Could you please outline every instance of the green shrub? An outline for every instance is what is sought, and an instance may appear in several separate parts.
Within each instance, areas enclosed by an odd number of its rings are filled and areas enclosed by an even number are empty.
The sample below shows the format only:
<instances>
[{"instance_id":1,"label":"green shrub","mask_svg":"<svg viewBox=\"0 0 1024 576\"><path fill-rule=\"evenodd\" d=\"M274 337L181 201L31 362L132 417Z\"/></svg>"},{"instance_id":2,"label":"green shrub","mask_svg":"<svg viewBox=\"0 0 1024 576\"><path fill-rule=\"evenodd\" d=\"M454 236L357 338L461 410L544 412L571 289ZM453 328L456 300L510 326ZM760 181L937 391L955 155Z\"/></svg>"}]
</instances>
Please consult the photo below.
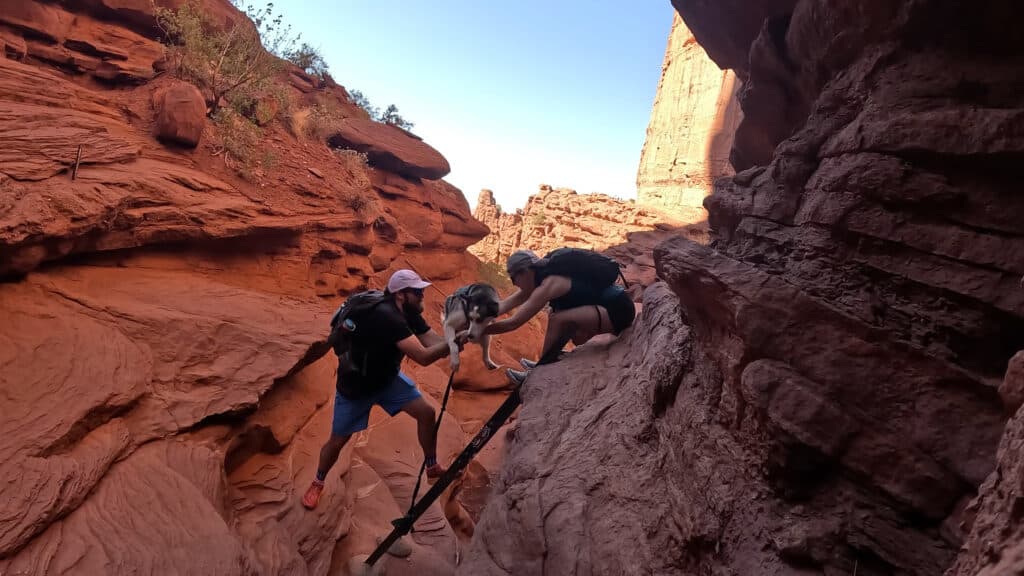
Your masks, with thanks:
<instances>
[{"instance_id":1,"label":"green shrub","mask_svg":"<svg viewBox=\"0 0 1024 576\"><path fill-rule=\"evenodd\" d=\"M213 115L213 123L217 128L221 143L220 149L215 150L215 154L223 154L227 165L237 170L246 180L253 181L255 177L255 169L261 164L258 160L262 131L251 122L230 108L223 108ZM273 155L262 158L265 162Z\"/></svg>"},{"instance_id":2,"label":"green shrub","mask_svg":"<svg viewBox=\"0 0 1024 576\"><path fill-rule=\"evenodd\" d=\"M298 48L285 53L284 57L288 60L308 73L322 80L326 80L328 76L328 66L319 50L306 43L302 43Z\"/></svg>"},{"instance_id":3,"label":"green shrub","mask_svg":"<svg viewBox=\"0 0 1024 576\"><path fill-rule=\"evenodd\" d=\"M247 13L255 25L255 29L246 22L237 22L224 29L218 28L195 2L191 0L176 10L156 7L156 17L167 47L168 59L177 76L196 85L203 92L212 115L218 112L223 101L239 112L254 108L254 103L267 95L275 75L281 68L281 61L274 55L288 50L295 41L290 34L290 28L281 25L281 17L273 15L271 2L261 9L247 8Z\"/></svg>"},{"instance_id":4,"label":"green shrub","mask_svg":"<svg viewBox=\"0 0 1024 576\"><path fill-rule=\"evenodd\" d=\"M349 92L351 102L366 111L370 118L376 121L385 123L400 127L406 130L411 130L415 124L401 116L396 105L390 104L382 114L377 107L372 105L367 97L358 90L353 90Z\"/></svg>"}]
</instances>

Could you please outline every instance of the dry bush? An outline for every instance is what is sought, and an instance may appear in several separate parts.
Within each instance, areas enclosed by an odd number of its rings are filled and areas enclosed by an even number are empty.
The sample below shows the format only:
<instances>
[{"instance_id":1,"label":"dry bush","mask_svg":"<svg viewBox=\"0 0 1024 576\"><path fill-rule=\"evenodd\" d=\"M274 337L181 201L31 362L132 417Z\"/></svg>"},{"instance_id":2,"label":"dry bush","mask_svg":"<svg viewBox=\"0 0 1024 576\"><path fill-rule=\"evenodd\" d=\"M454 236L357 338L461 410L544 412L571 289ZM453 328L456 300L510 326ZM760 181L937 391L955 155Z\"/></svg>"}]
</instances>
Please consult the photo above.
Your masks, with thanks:
<instances>
[{"instance_id":1,"label":"dry bush","mask_svg":"<svg viewBox=\"0 0 1024 576\"><path fill-rule=\"evenodd\" d=\"M369 212L374 203L365 190L349 189L343 195L343 200L346 206L358 214L363 215Z\"/></svg>"},{"instance_id":2,"label":"dry bush","mask_svg":"<svg viewBox=\"0 0 1024 576\"><path fill-rule=\"evenodd\" d=\"M336 148L334 150L335 156L339 158L347 169L354 174L359 173L365 177L368 164L368 158L366 154L355 150ZM366 183L369 184L368 176Z\"/></svg>"},{"instance_id":3,"label":"dry bush","mask_svg":"<svg viewBox=\"0 0 1024 576\"><path fill-rule=\"evenodd\" d=\"M254 103L268 96L276 74L282 69L282 61L267 50L287 48L291 42L288 28L281 26L280 17L273 17L271 3L261 10L249 9L249 15L257 26L253 27L247 22L237 22L224 29L218 28L193 0L175 10L159 7L155 8L158 24L162 31L170 63L177 76L196 85L204 93L212 115L217 112L225 101L240 114L254 107Z\"/></svg>"},{"instance_id":4,"label":"dry bush","mask_svg":"<svg viewBox=\"0 0 1024 576\"><path fill-rule=\"evenodd\" d=\"M334 149L334 155L338 159L341 170L347 173L344 179L348 185L341 197L343 203L359 215L375 214L380 212L379 199L373 189L369 176L366 154L349 149Z\"/></svg>"},{"instance_id":5,"label":"dry bush","mask_svg":"<svg viewBox=\"0 0 1024 576\"><path fill-rule=\"evenodd\" d=\"M337 103L330 101L315 104L310 110L309 119L306 136L319 141L325 141L337 127L339 122L345 117L340 107Z\"/></svg>"},{"instance_id":6,"label":"dry bush","mask_svg":"<svg viewBox=\"0 0 1024 576\"><path fill-rule=\"evenodd\" d=\"M223 155L225 164L234 169L247 181L256 181L256 168L261 167L268 169L276 165L277 160L273 152L261 148L262 136L262 131L250 121L229 108L223 108L214 115L213 119L221 144L213 153Z\"/></svg>"},{"instance_id":7,"label":"dry bush","mask_svg":"<svg viewBox=\"0 0 1024 576\"><path fill-rule=\"evenodd\" d=\"M289 131L293 136L298 137L306 136L309 132L310 126L310 116L313 108L300 108L290 112L287 117L287 126Z\"/></svg>"}]
</instances>

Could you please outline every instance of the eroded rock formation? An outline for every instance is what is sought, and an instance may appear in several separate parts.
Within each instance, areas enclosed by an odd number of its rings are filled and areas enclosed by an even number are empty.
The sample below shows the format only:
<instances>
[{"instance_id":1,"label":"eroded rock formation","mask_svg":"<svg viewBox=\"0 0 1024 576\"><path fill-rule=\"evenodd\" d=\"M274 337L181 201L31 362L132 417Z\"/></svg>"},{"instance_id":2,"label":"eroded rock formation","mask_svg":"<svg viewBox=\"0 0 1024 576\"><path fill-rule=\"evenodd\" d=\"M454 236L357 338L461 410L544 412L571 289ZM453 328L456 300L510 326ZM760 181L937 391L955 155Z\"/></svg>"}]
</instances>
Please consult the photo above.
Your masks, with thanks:
<instances>
[{"instance_id":1,"label":"eroded rock formation","mask_svg":"<svg viewBox=\"0 0 1024 576\"><path fill-rule=\"evenodd\" d=\"M741 77L743 116L732 151L736 177L721 179L706 202L713 234L707 248L677 237L660 245L653 257L663 283L648 288L639 322L616 342L581 347L557 365L539 368L524 386L524 406L493 503L487 508L461 574L940 574L1010 574L1020 566L1018 420L1004 430L1007 416L997 390L1013 354L1024 346L1024 206L1017 191L1016 167L1024 151L1019 73L1024 63L1024 45L1010 27L1024 15L1024 6L1007 0L970 5L933 0L829 2L817 0L707 2L675 0L678 11L712 58ZM1020 368L1014 365L1002 386L1003 397L1014 398Z\"/></svg>"},{"instance_id":2,"label":"eroded rock formation","mask_svg":"<svg viewBox=\"0 0 1024 576\"><path fill-rule=\"evenodd\" d=\"M474 214L476 219L488 226L490 234L482 240L470 247L470 251L484 261L504 266L505 258L514 251L521 248L531 249L540 254L562 246L569 246L599 250L623 243L631 232L674 229L683 226L682 220L670 211L644 206L632 201L623 200L600 194L578 194L573 190L541 185L538 193L530 196L525 207L510 213L505 212L496 204L491 190L481 190ZM705 231L699 222L687 232L697 239Z\"/></svg>"},{"instance_id":3,"label":"eroded rock formation","mask_svg":"<svg viewBox=\"0 0 1024 576\"><path fill-rule=\"evenodd\" d=\"M947 572L948 576L989 576L1024 573L1024 459L1024 412L1022 408L1021 393L1024 389L1024 350L1017 353L1011 361L1004 381L1000 388L1006 407L1015 414L1007 425L998 451L996 468L981 487L980 496L967 507L966 513L971 519L971 532L954 567Z\"/></svg>"},{"instance_id":4,"label":"eroded rock formation","mask_svg":"<svg viewBox=\"0 0 1024 576\"><path fill-rule=\"evenodd\" d=\"M175 79L154 73L163 66L150 2L97 1L76 3L0 1L0 314L0 392L0 573L5 574L316 574L339 573L349 556L369 552L408 502L420 458L413 421L373 414L371 429L354 440L330 475L325 499L314 513L299 504L330 426L334 373L333 354L322 357L327 318L346 293L368 286L381 286L393 269L414 267L437 284L427 297L427 319L437 328L443 293L479 278L480 262L464 250L488 231L472 217L460 191L438 178L448 170L443 157L416 137L396 129L378 143L364 129L370 160L293 132L295 118L277 117L265 125L259 152L273 158L243 177L223 155L222 134ZM460 544L474 529L457 493L486 494L490 460L483 460L422 519L412 560L395 563L390 573L450 574ZM291 67L278 80L288 91L294 115L326 102L344 119L362 118L339 85L320 82ZM441 457L450 458L476 430L495 393L478 402L471 392L457 391L441 431ZM531 354L541 325L535 322L522 335L502 339L492 346L493 357L507 365ZM502 388L504 376L484 369L470 344L459 387ZM448 375L443 364L409 370L437 403ZM243 18L226 0L205 0L203 9L221 23ZM158 135L194 146L165 145Z\"/></svg>"},{"instance_id":5,"label":"eroded rock formation","mask_svg":"<svg viewBox=\"0 0 1024 576\"><path fill-rule=\"evenodd\" d=\"M679 219L688 223L697 223L707 219L702 203L704 198L711 193L714 179L734 173L728 159L737 125L742 116L736 95L740 85L734 72L722 69L709 58L677 13L674 18L670 34L637 175L637 203L670 210Z\"/></svg>"}]
</instances>

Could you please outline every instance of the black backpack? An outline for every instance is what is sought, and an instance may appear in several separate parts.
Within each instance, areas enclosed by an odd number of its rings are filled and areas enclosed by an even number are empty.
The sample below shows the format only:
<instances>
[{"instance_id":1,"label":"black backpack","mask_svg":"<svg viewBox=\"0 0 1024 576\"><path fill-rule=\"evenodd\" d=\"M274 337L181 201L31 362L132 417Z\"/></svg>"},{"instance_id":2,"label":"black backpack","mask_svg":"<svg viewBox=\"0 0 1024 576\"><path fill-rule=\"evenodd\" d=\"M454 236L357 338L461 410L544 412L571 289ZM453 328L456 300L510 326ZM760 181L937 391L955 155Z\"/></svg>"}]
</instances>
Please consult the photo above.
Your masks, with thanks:
<instances>
[{"instance_id":1,"label":"black backpack","mask_svg":"<svg viewBox=\"0 0 1024 576\"><path fill-rule=\"evenodd\" d=\"M328 341L338 358L338 379L336 385L338 392L349 398L357 399L369 396L377 390L373 383L367 379L367 359L369 351L365 349L357 350L353 348L353 339L358 338L360 323L366 320L367 313L388 299L383 292L378 290L368 290L351 295L335 312L330 320L331 332Z\"/></svg>"},{"instance_id":2,"label":"black backpack","mask_svg":"<svg viewBox=\"0 0 1024 576\"><path fill-rule=\"evenodd\" d=\"M544 258L546 262L543 268L547 275L559 275L581 280L585 282L597 290L601 290L615 283L620 276L627 288L628 284L622 275L619 263L615 260L605 255L590 250L564 247L549 252Z\"/></svg>"},{"instance_id":3,"label":"black backpack","mask_svg":"<svg viewBox=\"0 0 1024 576\"><path fill-rule=\"evenodd\" d=\"M358 333L358 320L367 312L386 300L385 292L378 290L368 290L351 295L345 301L333 314L330 321L331 331L328 343L340 359L351 351L353 337Z\"/></svg>"}]
</instances>

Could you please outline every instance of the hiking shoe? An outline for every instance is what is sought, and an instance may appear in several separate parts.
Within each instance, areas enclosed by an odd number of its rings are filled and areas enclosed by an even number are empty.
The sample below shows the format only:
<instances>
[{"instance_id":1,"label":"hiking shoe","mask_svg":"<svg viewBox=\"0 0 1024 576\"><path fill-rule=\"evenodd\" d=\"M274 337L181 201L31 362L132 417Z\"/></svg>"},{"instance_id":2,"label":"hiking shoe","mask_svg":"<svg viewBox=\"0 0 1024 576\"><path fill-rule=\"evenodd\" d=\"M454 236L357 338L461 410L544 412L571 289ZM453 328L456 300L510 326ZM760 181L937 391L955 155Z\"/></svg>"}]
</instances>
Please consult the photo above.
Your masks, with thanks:
<instances>
[{"instance_id":1,"label":"hiking shoe","mask_svg":"<svg viewBox=\"0 0 1024 576\"><path fill-rule=\"evenodd\" d=\"M426 467L426 474L428 479L436 479L443 475L447 471L444 467L437 463L434 464L434 465Z\"/></svg>"},{"instance_id":2,"label":"hiking shoe","mask_svg":"<svg viewBox=\"0 0 1024 576\"><path fill-rule=\"evenodd\" d=\"M538 364L534 361L532 361L525 358L520 358L520 363L527 371L533 368Z\"/></svg>"},{"instance_id":3,"label":"hiking shoe","mask_svg":"<svg viewBox=\"0 0 1024 576\"><path fill-rule=\"evenodd\" d=\"M530 371L516 371L511 369L507 369L506 373L510 381L517 386L522 385Z\"/></svg>"},{"instance_id":4,"label":"hiking shoe","mask_svg":"<svg viewBox=\"0 0 1024 576\"><path fill-rule=\"evenodd\" d=\"M321 496L321 494L324 488L324 483L316 480L314 480L303 497L302 502L303 506L310 510L314 509L317 505Z\"/></svg>"}]
</instances>

